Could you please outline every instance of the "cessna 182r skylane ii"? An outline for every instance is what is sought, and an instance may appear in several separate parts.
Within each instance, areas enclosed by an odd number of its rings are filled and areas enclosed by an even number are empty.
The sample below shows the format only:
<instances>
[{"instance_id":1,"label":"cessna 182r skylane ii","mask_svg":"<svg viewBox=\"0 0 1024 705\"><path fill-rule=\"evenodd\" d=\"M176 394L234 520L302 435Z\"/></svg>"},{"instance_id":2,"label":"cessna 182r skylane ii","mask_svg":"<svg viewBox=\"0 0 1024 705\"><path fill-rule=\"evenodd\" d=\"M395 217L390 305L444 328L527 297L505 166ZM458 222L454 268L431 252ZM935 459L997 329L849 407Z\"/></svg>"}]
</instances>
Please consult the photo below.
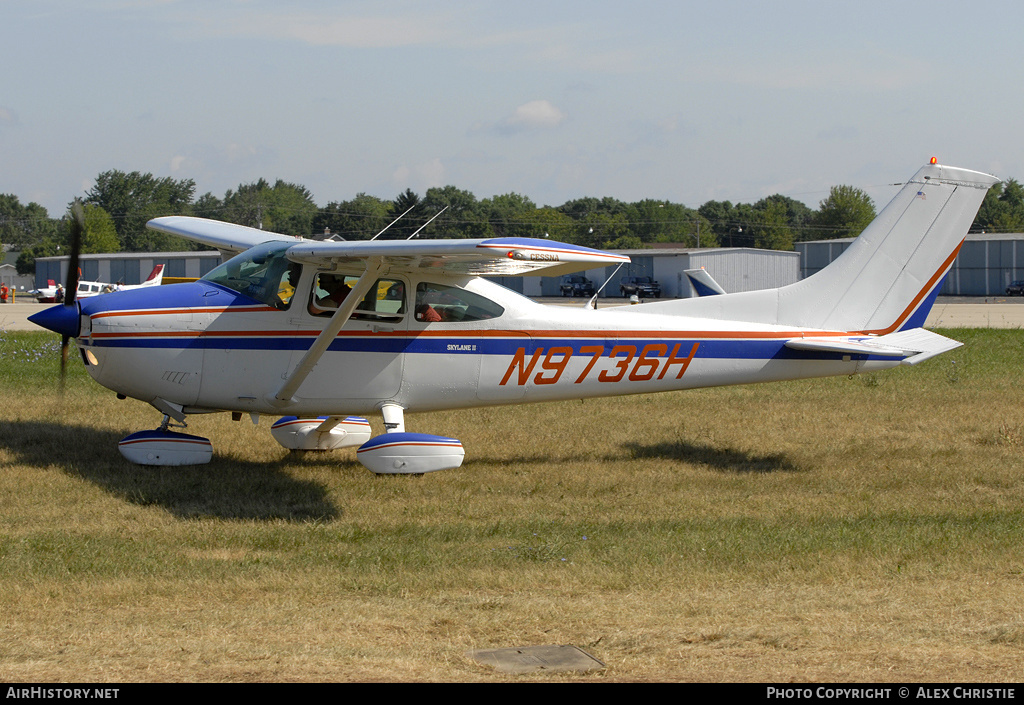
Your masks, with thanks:
<instances>
[{"instance_id":1,"label":"cessna 182r skylane ii","mask_svg":"<svg viewBox=\"0 0 1024 705\"><path fill-rule=\"evenodd\" d=\"M237 255L197 281L106 295L44 310L30 320L76 340L83 360L93 379L124 397L145 401L165 415L159 430L135 433L120 441L121 452L135 463L163 465L207 463L213 451L207 439L170 430L171 420L183 425L187 415L220 411L285 416L272 425L272 436L287 449L327 449L358 446L357 458L373 472L416 474L460 466L465 452L457 439L405 431L404 412L596 397L859 373L916 363L961 345L921 327L989 187L1000 180L987 174L939 165L933 161L919 170L843 255L818 274L782 288L602 309L544 306L485 279L486 275L561 274L628 261L625 256L546 240L507 238L472 240L321 242L190 217L162 217L149 222L152 229L189 238ZM372 438L368 420L348 414L381 414L386 432Z\"/></svg>"}]
</instances>

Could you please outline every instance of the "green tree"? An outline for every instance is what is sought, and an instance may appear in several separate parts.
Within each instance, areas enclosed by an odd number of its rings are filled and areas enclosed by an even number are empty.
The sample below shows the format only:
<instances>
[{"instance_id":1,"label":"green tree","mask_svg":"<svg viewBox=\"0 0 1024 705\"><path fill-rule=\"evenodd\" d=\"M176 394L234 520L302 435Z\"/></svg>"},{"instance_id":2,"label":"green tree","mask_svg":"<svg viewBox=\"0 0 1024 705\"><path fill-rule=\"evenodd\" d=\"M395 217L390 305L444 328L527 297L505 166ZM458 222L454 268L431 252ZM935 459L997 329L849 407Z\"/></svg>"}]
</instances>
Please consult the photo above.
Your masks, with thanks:
<instances>
[{"instance_id":1,"label":"green tree","mask_svg":"<svg viewBox=\"0 0 1024 705\"><path fill-rule=\"evenodd\" d=\"M604 244L604 249L615 250L642 249L646 247L643 241L638 237L634 235L622 235Z\"/></svg>"},{"instance_id":2,"label":"green tree","mask_svg":"<svg viewBox=\"0 0 1024 705\"><path fill-rule=\"evenodd\" d=\"M313 224L314 234L328 233L338 236L346 240L369 240L382 230L391 220L391 202L360 192L352 200L340 202L332 202L319 210Z\"/></svg>"},{"instance_id":3,"label":"green tree","mask_svg":"<svg viewBox=\"0 0 1024 705\"><path fill-rule=\"evenodd\" d=\"M613 214L606 212L591 213L584 218L576 221L576 235L570 242L598 249L609 249L610 243L631 235L628 222L624 213Z\"/></svg>"},{"instance_id":4,"label":"green tree","mask_svg":"<svg viewBox=\"0 0 1024 705\"><path fill-rule=\"evenodd\" d=\"M0 194L0 242L12 246L12 249L21 250L38 243L46 237L51 237L56 233L58 221L49 217L45 207L33 202L23 206L18 197L12 194Z\"/></svg>"},{"instance_id":5,"label":"green tree","mask_svg":"<svg viewBox=\"0 0 1024 705\"><path fill-rule=\"evenodd\" d=\"M517 193L512 192L502 195L496 195L489 199L481 200L481 210L496 237L530 237L534 232L533 223L528 220L537 207L534 202L527 197Z\"/></svg>"},{"instance_id":6,"label":"green tree","mask_svg":"<svg viewBox=\"0 0 1024 705\"><path fill-rule=\"evenodd\" d=\"M197 217L218 220L222 219L224 206L222 201L211 193L207 192L194 201L192 208L192 214Z\"/></svg>"},{"instance_id":7,"label":"green tree","mask_svg":"<svg viewBox=\"0 0 1024 705\"><path fill-rule=\"evenodd\" d=\"M84 224L81 250L82 254L118 252L121 248L113 220L105 210L98 206L86 204L83 206ZM70 238L71 218L70 214L64 219L65 227L65 243L70 247Z\"/></svg>"},{"instance_id":8,"label":"green tree","mask_svg":"<svg viewBox=\"0 0 1024 705\"><path fill-rule=\"evenodd\" d=\"M41 257L48 257L60 254L58 241L58 237L55 235L46 237L38 243L22 250L17 259L15 265L18 274L25 275L33 275L35 272L35 259Z\"/></svg>"},{"instance_id":9,"label":"green tree","mask_svg":"<svg viewBox=\"0 0 1024 705\"><path fill-rule=\"evenodd\" d=\"M855 237L875 218L875 205L866 192L851 186L841 185L832 187L829 196L820 202L819 209L812 219L813 230L809 230L805 239L829 239Z\"/></svg>"},{"instance_id":10,"label":"green tree","mask_svg":"<svg viewBox=\"0 0 1024 705\"><path fill-rule=\"evenodd\" d=\"M795 199L779 194L773 194L753 204L753 210L760 213L766 210L770 204L775 204L785 212L785 221L793 232L795 240L808 239L813 239L817 238L816 231L811 226L816 213L804 203Z\"/></svg>"},{"instance_id":11,"label":"green tree","mask_svg":"<svg viewBox=\"0 0 1024 705\"><path fill-rule=\"evenodd\" d=\"M419 195L408 188L400 194L391 202L389 215L393 223L381 237L381 239L407 239L421 227L429 217L424 215L425 211L422 205Z\"/></svg>"},{"instance_id":12,"label":"green tree","mask_svg":"<svg viewBox=\"0 0 1024 705\"><path fill-rule=\"evenodd\" d=\"M240 184L237 190L226 192L221 205L221 219L237 224L283 234L298 236L308 236L314 232L314 223L319 211L309 191L303 186L279 180L272 186L263 178L248 184ZM203 206L214 205L209 202Z\"/></svg>"},{"instance_id":13,"label":"green tree","mask_svg":"<svg viewBox=\"0 0 1024 705\"><path fill-rule=\"evenodd\" d=\"M569 217L554 208L546 206L525 212L519 217L520 234L525 237L529 237L541 239L549 239L566 242L572 242L576 236L576 223Z\"/></svg>"},{"instance_id":14,"label":"green tree","mask_svg":"<svg viewBox=\"0 0 1024 705\"><path fill-rule=\"evenodd\" d=\"M714 235L718 243L724 247L755 247L753 228L760 218L751 204L734 204L729 201L708 201L697 209L698 213ZM702 246L704 240L702 231Z\"/></svg>"},{"instance_id":15,"label":"green tree","mask_svg":"<svg viewBox=\"0 0 1024 705\"><path fill-rule=\"evenodd\" d=\"M763 249L782 250L793 250L794 235L789 219L785 203L779 200L768 200L761 209L754 209L757 216L752 228L755 247Z\"/></svg>"},{"instance_id":16,"label":"green tree","mask_svg":"<svg viewBox=\"0 0 1024 705\"><path fill-rule=\"evenodd\" d=\"M443 187L436 187L428 189L422 201L423 212L428 219L441 213L427 228L420 237L437 238L481 238L490 237L493 233L483 208L471 192L450 185Z\"/></svg>"},{"instance_id":17,"label":"green tree","mask_svg":"<svg viewBox=\"0 0 1024 705\"><path fill-rule=\"evenodd\" d=\"M718 237L712 230L708 222L696 211L679 204L658 200L646 199L628 205L627 216L631 233L645 243L660 242L681 242L703 247L713 247L718 245Z\"/></svg>"},{"instance_id":18,"label":"green tree","mask_svg":"<svg viewBox=\"0 0 1024 705\"><path fill-rule=\"evenodd\" d=\"M986 195L981 207L971 228L972 232L1017 233L1024 232L1024 185L1011 178L990 188Z\"/></svg>"},{"instance_id":19,"label":"green tree","mask_svg":"<svg viewBox=\"0 0 1024 705\"><path fill-rule=\"evenodd\" d=\"M196 184L190 178L179 181L169 178L156 178L152 174L136 172L126 173L116 169L98 174L94 187L86 195L84 205L99 206L111 216L122 246L126 251L161 251L194 249L194 244L184 239L148 230L145 226L146 222L155 217L190 213Z\"/></svg>"}]
</instances>

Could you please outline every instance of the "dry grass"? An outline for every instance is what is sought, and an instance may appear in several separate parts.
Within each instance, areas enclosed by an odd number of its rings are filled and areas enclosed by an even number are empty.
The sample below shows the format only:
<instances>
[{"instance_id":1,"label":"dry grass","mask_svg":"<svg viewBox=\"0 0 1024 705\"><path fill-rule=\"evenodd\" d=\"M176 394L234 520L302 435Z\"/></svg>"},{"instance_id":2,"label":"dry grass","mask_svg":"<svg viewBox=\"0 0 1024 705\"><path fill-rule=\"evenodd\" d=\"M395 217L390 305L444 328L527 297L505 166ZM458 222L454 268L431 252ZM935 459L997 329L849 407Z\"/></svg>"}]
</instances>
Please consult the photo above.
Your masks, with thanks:
<instances>
[{"instance_id":1,"label":"dry grass","mask_svg":"<svg viewBox=\"0 0 1024 705\"><path fill-rule=\"evenodd\" d=\"M189 430L214 439L214 463L191 469L144 469L124 463L114 448L119 437L157 423L157 413L137 402L120 402L78 375L62 403L42 380L53 371L26 359L0 363L10 398L0 437L0 679L7 681L514 681L466 658L469 649L569 642L607 663L601 674L547 676L563 680L823 681L1019 681L1024 675L1024 486L1021 334L1013 331L956 331L968 347L919 366L883 375L606 400L432 414L407 418L410 429L459 436L470 454L464 468L420 477L375 478L354 461L353 453L290 455L271 441L267 424L233 423L224 415L192 417Z\"/></svg>"}]
</instances>

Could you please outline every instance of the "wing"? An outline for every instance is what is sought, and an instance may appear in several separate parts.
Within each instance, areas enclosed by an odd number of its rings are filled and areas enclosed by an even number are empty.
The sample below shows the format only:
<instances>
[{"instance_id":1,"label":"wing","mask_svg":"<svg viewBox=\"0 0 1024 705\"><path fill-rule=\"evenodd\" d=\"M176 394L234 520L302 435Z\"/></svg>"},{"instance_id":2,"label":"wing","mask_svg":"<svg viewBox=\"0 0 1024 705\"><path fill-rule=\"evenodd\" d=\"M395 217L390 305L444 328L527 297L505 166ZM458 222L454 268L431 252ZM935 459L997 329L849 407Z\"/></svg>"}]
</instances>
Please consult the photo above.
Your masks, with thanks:
<instances>
[{"instance_id":1,"label":"wing","mask_svg":"<svg viewBox=\"0 0 1024 705\"><path fill-rule=\"evenodd\" d=\"M364 261L372 257L383 257L392 268L436 271L444 273L489 276L518 275L542 272L546 276L555 276L592 268L629 262L627 256L544 239L514 238L429 240L391 240L340 242L311 240L273 233L223 222L183 216L168 216L149 221L148 228L207 244L227 252L239 252L268 241L295 242L287 251L288 258L294 261L311 263Z\"/></svg>"},{"instance_id":2,"label":"wing","mask_svg":"<svg viewBox=\"0 0 1024 705\"><path fill-rule=\"evenodd\" d=\"M222 251L237 254L259 244L270 241L289 241L298 242L302 239L225 222L185 216L166 216L147 221L147 227L153 230L182 237L214 247Z\"/></svg>"}]
</instances>

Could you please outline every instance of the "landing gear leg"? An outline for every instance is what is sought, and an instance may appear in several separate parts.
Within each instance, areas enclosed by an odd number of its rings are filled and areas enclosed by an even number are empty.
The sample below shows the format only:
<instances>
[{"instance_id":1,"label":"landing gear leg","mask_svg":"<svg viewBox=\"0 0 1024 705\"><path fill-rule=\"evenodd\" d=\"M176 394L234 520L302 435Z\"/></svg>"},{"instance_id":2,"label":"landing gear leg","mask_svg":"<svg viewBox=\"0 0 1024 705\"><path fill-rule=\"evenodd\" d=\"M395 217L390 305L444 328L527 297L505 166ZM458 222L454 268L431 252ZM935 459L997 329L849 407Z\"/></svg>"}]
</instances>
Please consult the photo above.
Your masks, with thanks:
<instances>
[{"instance_id":1,"label":"landing gear leg","mask_svg":"<svg viewBox=\"0 0 1024 705\"><path fill-rule=\"evenodd\" d=\"M381 408L386 433L405 433L404 414L404 408L396 404L384 404Z\"/></svg>"}]
</instances>

